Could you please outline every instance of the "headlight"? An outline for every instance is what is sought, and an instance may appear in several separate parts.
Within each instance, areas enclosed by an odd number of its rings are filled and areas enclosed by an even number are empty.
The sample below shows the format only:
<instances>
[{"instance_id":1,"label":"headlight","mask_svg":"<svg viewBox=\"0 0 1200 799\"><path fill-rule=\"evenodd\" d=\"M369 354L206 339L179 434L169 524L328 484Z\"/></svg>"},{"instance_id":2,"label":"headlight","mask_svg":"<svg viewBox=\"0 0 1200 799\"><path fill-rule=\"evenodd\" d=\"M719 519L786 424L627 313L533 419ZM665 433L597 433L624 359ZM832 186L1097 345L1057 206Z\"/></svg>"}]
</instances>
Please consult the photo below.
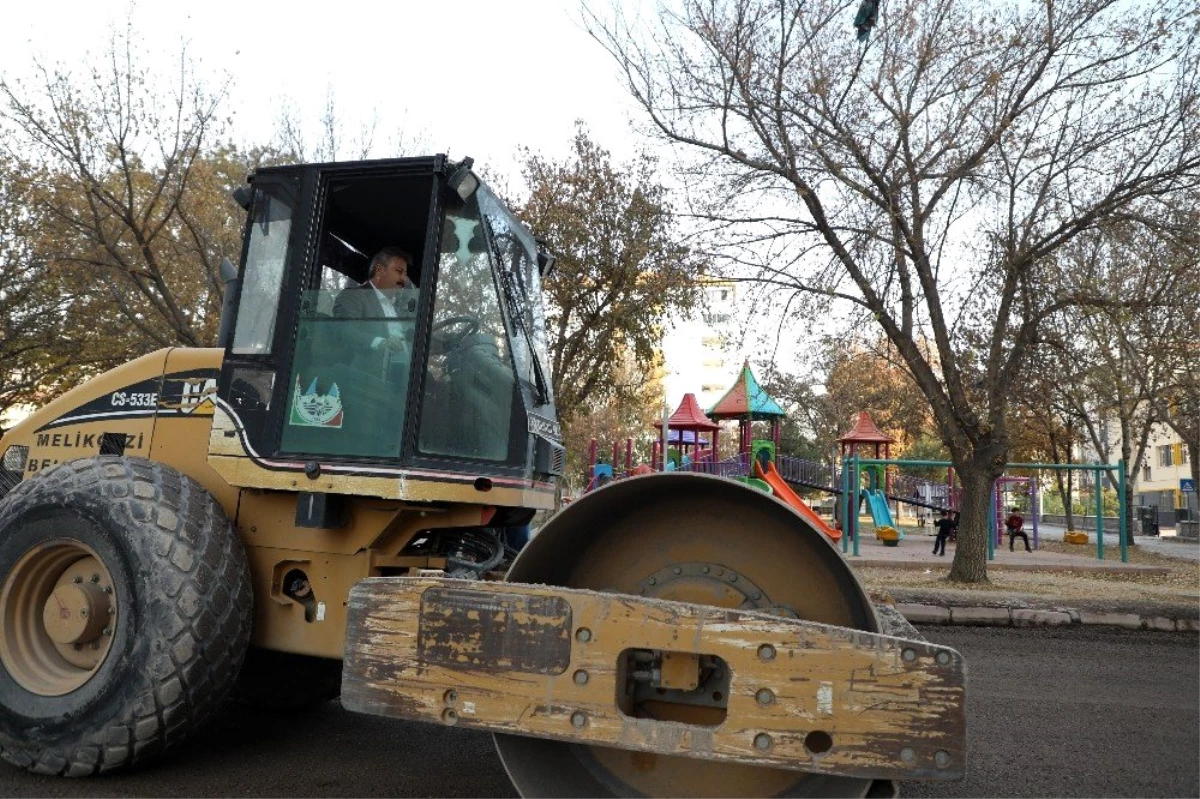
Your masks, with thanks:
<instances>
[{"instance_id":1,"label":"headlight","mask_svg":"<svg viewBox=\"0 0 1200 799\"><path fill-rule=\"evenodd\" d=\"M19 473L24 471L28 457L29 447L22 445L12 445L7 448L4 454L2 463L5 470Z\"/></svg>"}]
</instances>

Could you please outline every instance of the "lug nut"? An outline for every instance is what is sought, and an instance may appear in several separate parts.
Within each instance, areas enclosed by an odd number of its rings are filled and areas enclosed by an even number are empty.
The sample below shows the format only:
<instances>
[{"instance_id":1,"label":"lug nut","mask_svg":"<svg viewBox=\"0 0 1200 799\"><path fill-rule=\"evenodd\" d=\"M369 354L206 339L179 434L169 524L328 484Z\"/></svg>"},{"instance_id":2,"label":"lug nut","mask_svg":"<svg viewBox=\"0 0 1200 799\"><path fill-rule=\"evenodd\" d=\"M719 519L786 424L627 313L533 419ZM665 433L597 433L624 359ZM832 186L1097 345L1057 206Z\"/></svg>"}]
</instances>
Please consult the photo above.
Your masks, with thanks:
<instances>
[{"instance_id":1,"label":"lug nut","mask_svg":"<svg viewBox=\"0 0 1200 799\"><path fill-rule=\"evenodd\" d=\"M577 630L576 636L576 640L583 643L591 642L592 638L592 632L587 627L582 627Z\"/></svg>"},{"instance_id":2,"label":"lug nut","mask_svg":"<svg viewBox=\"0 0 1200 799\"><path fill-rule=\"evenodd\" d=\"M754 739L754 744L755 748L761 751L769 750L772 746L772 741L771 736L765 733L758 733Z\"/></svg>"},{"instance_id":3,"label":"lug nut","mask_svg":"<svg viewBox=\"0 0 1200 799\"><path fill-rule=\"evenodd\" d=\"M902 659L906 662L910 663L916 661L917 654L914 649L909 648L905 648L902 652Z\"/></svg>"},{"instance_id":4,"label":"lug nut","mask_svg":"<svg viewBox=\"0 0 1200 799\"><path fill-rule=\"evenodd\" d=\"M584 670L577 670L573 676L574 682L578 685L584 685L588 683L589 679L588 673Z\"/></svg>"},{"instance_id":5,"label":"lug nut","mask_svg":"<svg viewBox=\"0 0 1200 799\"><path fill-rule=\"evenodd\" d=\"M586 714L581 711L575 711L571 717L571 722L572 726L578 729L583 728L587 722Z\"/></svg>"},{"instance_id":6,"label":"lug nut","mask_svg":"<svg viewBox=\"0 0 1200 799\"><path fill-rule=\"evenodd\" d=\"M445 709L442 714L442 719L445 724L452 726L456 724L458 719L457 713L452 709Z\"/></svg>"},{"instance_id":7,"label":"lug nut","mask_svg":"<svg viewBox=\"0 0 1200 799\"><path fill-rule=\"evenodd\" d=\"M946 665L950 663L951 657L949 653L944 651L937 652L936 658L937 662L942 665Z\"/></svg>"},{"instance_id":8,"label":"lug nut","mask_svg":"<svg viewBox=\"0 0 1200 799\"><path fill-rule=\"evenodd\" d=\"M443 698L445 703L449 705L455 704L457 700L457 692L452 689L445 692Z\"/></svg>"},{"instance_id":9,"label":"lug nut","mask_svg":"<svg viewBox=\"0 0 1200 799\"><path fill-rule=\"evenodd\" d=\"M943 750L940 750L935 753L935 763L939 769L949 767L951 759L949 753Z\"/></svg>"},{"instance_id":10,"label":"lug nut","mask_svg":"<svg viewBox=\"0 0 1200 799\"><path fill-rule=\"evenodd\" d=\"M765 661L770 661L774 659L776 655L776 650L771 644L763 644L758 649L758 656Z\"/></svg>"},{"instance_id":11,"label":"lug nut","mask_svg":"<svg viewBox=\"0 0 1200 799\"><path fill-rule=\"evenodd\" d=\"M73 583L78 584L82 583L83 581L82 577L78 575L77 575L73 577Z\"/></svg>"},{"instance_id":12,"label":"lug nut","mask_svg":"<svg viewBox=\"0 0 1200 799\"><path fill-rule=\"evenodd\" d=\"M105 586L103 589L105 594L112 594L114 589L110 586Z\"/></svg>"},{"instance_id":13,"label":"lug nut","mask_svg":"<svg viewBox=\"0 0 1200 799\"><path fill-rule=\"evenodd\" d=\"M900 755L901 760L906 763L912 763L915 758L915 753L913 749L908 747L906 747L901 750Z\"/></svg>"},{"instance_id":14,"label":"lug nut","mask_svg":"<svg viewBox=\"0 0 1200 799\"><path fill-rule=\"evenodd\" d=\"M756 698L759 704L764 706L772 704L774 702L775 696L771 690L764 688L756 692Z\"/></svg>"},{"instance_id":15,"label":"lug nut","mask_svg":"<svg viewBox=\"0 0 1200 799\"><path fill-rule=\"evenodd\" d=\"M98 573L93 573L90 578L92 583L98 583L100 579L100 577Z\"/></svg>"}]
</instances>

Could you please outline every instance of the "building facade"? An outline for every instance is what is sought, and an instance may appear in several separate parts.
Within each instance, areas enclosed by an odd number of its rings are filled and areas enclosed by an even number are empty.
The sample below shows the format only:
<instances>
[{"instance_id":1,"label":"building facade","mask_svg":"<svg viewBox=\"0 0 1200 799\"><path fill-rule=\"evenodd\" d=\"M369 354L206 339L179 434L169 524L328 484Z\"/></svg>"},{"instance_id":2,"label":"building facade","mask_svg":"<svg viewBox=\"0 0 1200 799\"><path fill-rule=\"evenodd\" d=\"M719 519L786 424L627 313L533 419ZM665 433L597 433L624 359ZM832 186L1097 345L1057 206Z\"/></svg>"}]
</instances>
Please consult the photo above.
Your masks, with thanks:
<instances>
[{"instance_id":1,"label":"building facade","mask_svg":"<svg viewBox=\"0 0 1200 799\"><path fill-rule=\"evenodd\" d=\"M693 393L702 409L708 410L727 391L735 378L743 360L738 322L738 285L731 281L702 280L699 284L696 310L686 318L673 320L668 326L663 343L665 401L668 408L675 409L687 393Z\"/></svg>"},{"instance_id":2,"label":"building facade","mask_svg":"<svg viewBox=\"0 0 1200 799\"><path fill-rule=\"evenodd\" d=\"M1137 475L1133 475L1133 490L1136 504L1142 506L1157 506L1162 523L1166 523L1171 511L1176 519L1195 519L1197 512L1197 494L1192 484L1188 449L1177 434L1168 425L1156 424L1152 429L1147 446L1147 451L1143 467Z\"/></svg>"}]
</instances>

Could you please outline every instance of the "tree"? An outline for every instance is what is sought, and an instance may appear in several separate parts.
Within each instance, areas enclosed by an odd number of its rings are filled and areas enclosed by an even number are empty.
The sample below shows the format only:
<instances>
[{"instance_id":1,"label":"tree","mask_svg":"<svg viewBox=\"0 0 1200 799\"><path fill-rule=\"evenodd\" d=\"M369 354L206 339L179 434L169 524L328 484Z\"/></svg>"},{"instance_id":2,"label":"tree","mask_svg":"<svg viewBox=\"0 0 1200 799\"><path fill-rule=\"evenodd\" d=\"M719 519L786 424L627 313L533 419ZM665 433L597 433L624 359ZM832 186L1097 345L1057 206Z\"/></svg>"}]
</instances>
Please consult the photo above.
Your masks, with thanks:
<instances>
[{"instance_id":1,"label":"tree","mask_svg":"<svg viewBox=\"0 0 1200 799\"><path fill-rule=\"evenodd\" d=\"M1140 473L1148 457L1148 443L1154 426L1163 420L1159 410L1170 398L1179 376L1193 370L1181 367L1187 362L1173 356L1194 347L1194 331L1181 322L1200 299L1196 284L1194 264L1179 256L1179 242L1170 225L1145 226L1114 222L1080 237L1062 251L1069 269L1086 281L1103 285L1123 302L1094 308L1075 308L1043 333L1043 346L1052 352L1049 359L1055 385L1052 395L1059 400L1102 462L1124 461L1128 476ZM1133 531L1133 481L1127 481L1125 488L1127 530ZM1115 492L1119 487L1117 475L1109 471L1106 482ZM1189 225L1182 230L1185 238L1194 236ZM1070 509L1069 497L1064 495L1064 506Z\"/></svg>"},{"instance_id":2,"label":"tree","mask_svg":"<svg viewBox=\"0 0 1200 799\"><path fill-rule=\"evenodd\" d=\"M845 433L860 411L868 411L879 428L896 439L896 445L891 448L893 455L898 457L916 442L931 426L928 402L913 381L904 364L897 361L894 350L886 339L847 342L840 339L827 340L825 347L827 371L825 382L827 401L837 408L841 428L840 433Z\"/></svg>"},{"instance_id":3,"label":"tree","mask_svg":"<svg viewBox=\"0 0 1200 799\"><path fill-rule=\"evenodd\" d=\"M1054 256L1065 244L1098 225L1157 203L1171 203L1196 177L1198 165L1196 16L1193 4L1179 0L980 3L973 0L900 0L883 7L865 47L850 34L849 6L835 0L682 0L651 23L587 11L589 30L615 58L655 134L692 154L691 173L724 188L705 212L715 223L746 228L741 261L762 254L755 278L788 291L837 301L878 324L928 400L937 428L963 483L961 534L949 578L966 582L985 581L991 487L1009 456L1009 397L1043 321L1070 307L1105 299L1060 270Z\"/></svg>"},{"instance_id":4,"label":"tree","mask_svg":"<svg viewBox=\"0 0 1200 799\"><path fill-rule=\"evenodd\" d=\"M31 167L0 155L0 421L23 406L38 404L49 394L57 393L60 385L73 383L76 372L86 360L83 341L63 333L74 326L70 324L72 304L56 276L38 262L33 250L33 238L41 220L29 200Z\"/></svg>"},{"instance_id":5,"label":"tree","mask_svg":"<svg viewBox=\"0 0 1200 799\"><path fill-rule=\"evenodd\" d=\"M597 443L599 459L611 460L613 442L618 445L619 454L614 469L623 469L625 440L632 440L634 464L649 463L653 444L661 434L663 384L660 358L650 365L639 365L627 356L615 369L615 379L622 384L640 383L634 394L621 403L597 402L590 405L586 413L576 413L564 425L564 441L568 455L568 464L562 488L569 491L584 487L591 477L585 474L586 461L592 440ZM638 374L638 382L631 377Z\"/></svg>"},{"instance_id":6,"label":"tree","mask_svg":"<svg viewBox=\"0 0 1200 799\"><path fill-rule=\"evenodd\" d=\"M193 73L185 51L180 53L178 72L165 89L140 62L131 28L111 38L103 64L92 66L87 80L77 79L64 69L35 64L36 86L0 78L0 114L10 133L7 146L32 161L37 181L27 186L27 196L43 220L33 245L39 260L60 273L65 283L85 289L91 303L116 309L116 315L102 314L98 320L123 327L126 355L170 345L205 346L215 342L222 292L218 268L221 256L235 256L239 249L229 239L240 235L240 225L228 223L240 215L227 193L232 175L204 161L206 144L220 132L218 109L226 89L209 92Z\"/></svg>"},{"instance_id":7,"label":"tree","mask_svg":"<svg viewBox=\"0 0 1200 799\"><path fill-rule=\"evenodd\" d=\"M582 125L578 125L570 157L556 163L525 150L522 171L529 195L514 208L536 236L546 241L558 258L555 271L545 280L544 294L548 302L547 323L556 404L567 435L597 409L612 406L634 419L643 416L650 402L651 418L661 409L661 393L647 398L646 388L657 366L665 316L672 310L687 310L694 302L693 278L702 262L682 243L662 188L654 179L654 161L644 156L625 166L613 166L609 153L591 140Z\"/></svg>"}]
</instances>

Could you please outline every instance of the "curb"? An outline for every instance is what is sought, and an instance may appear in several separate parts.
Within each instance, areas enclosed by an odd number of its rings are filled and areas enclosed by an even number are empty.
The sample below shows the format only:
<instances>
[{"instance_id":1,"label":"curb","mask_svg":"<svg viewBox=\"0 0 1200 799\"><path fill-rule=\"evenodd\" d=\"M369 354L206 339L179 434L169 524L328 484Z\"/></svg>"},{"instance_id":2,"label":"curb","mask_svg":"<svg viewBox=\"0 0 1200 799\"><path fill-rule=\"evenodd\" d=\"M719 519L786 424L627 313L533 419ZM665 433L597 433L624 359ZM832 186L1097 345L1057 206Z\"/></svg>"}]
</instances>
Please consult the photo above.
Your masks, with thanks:
<instances>
[{"instance_id":1,"label":"curb","mask_svg":"<svg viewBox=\"0 0 1200 799\"><path fill-rule=\"evenodd\" d=\"M1200 632L1200 620L1192 618L1175 618L1116 612L1095 612L1070 608L1042 609L972 606L950 606L896 602L894 608L912 624L977 626L1050 627L1081 625L1104 625L1124 628L1171 632Z\"/></svg>"}]
</instances>

